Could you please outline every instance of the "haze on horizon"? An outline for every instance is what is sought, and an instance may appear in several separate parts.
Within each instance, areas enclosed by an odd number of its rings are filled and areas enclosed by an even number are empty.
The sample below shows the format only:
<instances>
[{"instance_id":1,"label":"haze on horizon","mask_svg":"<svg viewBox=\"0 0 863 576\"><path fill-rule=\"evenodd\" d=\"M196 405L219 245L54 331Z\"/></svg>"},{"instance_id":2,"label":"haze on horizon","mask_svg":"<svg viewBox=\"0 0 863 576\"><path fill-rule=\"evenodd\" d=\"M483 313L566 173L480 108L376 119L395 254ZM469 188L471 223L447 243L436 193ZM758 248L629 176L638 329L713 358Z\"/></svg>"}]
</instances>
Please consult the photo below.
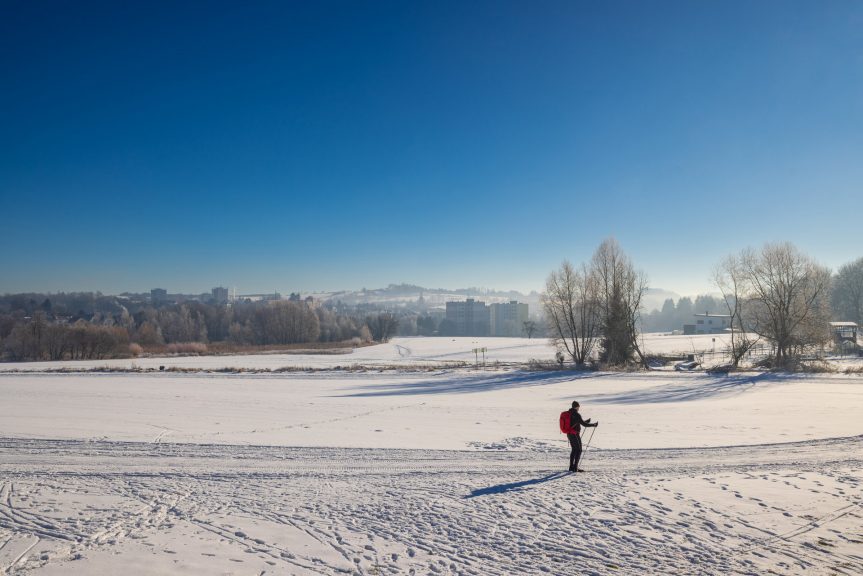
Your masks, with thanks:
<instances>
[{"instance_id":1,"label":"haze on horizon","mask_svg":"<svg viewBox=\"0 0 863 576\"><path fill-rule=\"evenodd\" d=\"M243 292L356 290L404 282L435 288L481 287L526 292L542 289L545 278L564 259L585 261L604 238L614 235L654 286L686 295L714 292L709 271L724 256L751 245L787 240L832 269L859 256L860 185L863 176L863 5L848 0L819 5L803 2L540 3L288 3L264 1L249 5L188 2L177 5L95 2L44 4L8 2L0 26L0 204L4 209L0 293L73 291L140 292L156 287L192 294L223 284Z\"/></svg>"}]
</instances>

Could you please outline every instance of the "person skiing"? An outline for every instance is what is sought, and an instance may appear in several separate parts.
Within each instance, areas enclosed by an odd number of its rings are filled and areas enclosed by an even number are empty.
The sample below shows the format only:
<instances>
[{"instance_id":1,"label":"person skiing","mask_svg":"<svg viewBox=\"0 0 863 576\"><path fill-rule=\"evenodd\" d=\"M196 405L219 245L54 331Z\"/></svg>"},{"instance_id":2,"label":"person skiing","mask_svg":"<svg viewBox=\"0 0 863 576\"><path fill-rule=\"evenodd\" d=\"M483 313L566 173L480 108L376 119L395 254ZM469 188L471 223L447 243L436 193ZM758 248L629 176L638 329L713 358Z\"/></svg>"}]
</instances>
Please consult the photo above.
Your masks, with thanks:
<instances>
[{"instance_id":1,"label":"person skiing","mask_svg":"<svg viewBox=\"0 0 863 576\"><path fill-rule=\"evenodd\" d=\"M580 435L581 427L598 427L598 421L592 424L590 418L584 420L579 413L580 404L576 401L572 401L572 408L568 411L561 414L561 430L566 433L572 449L570 454L569 467L569 472L585 472L577 466L582 454L582 443Z\"/></svg>"}]
</instances>

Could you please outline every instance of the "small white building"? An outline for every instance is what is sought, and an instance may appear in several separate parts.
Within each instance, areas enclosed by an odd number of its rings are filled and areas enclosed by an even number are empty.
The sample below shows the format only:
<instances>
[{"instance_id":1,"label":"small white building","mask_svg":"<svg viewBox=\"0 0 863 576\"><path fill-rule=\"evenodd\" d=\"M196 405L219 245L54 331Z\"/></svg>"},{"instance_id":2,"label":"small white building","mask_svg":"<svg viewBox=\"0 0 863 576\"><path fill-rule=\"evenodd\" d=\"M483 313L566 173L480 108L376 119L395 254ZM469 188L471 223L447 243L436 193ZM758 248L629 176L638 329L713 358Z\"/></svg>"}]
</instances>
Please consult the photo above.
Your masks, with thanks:
<instances>
[{"instance_id":1,"label":"small white building","mask_svg":"<svg viewBox=\"0 0 863 576\"><path fill-rule=\"evenodd\" d=\"M830 324L834 339L837 343L846 342L844 341L852 342L856 344L858 332L858 325L854 322L846 322L830 322Z\"/></svg>"},{"instance_id":2,"label":"small white building","mask_svg":"<svg viewBox=\"0 0 863 576\"><path fill-rule=\"evenodd\" d=\"M731 330L731 316L724 314L713 314L707 311L703 314L694 314L694 324L690 324L684 325L684 334L709 334L722 333Z\"/></svg>"}]
</instances>

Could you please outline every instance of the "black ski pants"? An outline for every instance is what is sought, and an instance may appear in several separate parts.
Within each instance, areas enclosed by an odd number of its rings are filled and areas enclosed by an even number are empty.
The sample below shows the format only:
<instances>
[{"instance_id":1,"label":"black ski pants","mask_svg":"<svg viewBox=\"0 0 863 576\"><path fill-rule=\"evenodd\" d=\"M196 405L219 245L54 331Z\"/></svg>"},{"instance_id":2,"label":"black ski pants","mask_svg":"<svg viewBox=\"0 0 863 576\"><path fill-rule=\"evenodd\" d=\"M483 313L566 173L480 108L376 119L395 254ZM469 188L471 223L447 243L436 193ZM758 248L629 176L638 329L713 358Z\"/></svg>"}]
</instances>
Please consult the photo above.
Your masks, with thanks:
<instances>
[{"instance_id":1,"label":"black ski pants","mask_svg":"<svg viewBox=\"0 0 863 576\"><path fill-rule=\"evenodd\" d=\"M578 464L582 454L582 441L580 435L574 434L567 434L568 439L572 449L570 456L569 470L573 471L577 470Z\"/></svg>"}]
</instances>

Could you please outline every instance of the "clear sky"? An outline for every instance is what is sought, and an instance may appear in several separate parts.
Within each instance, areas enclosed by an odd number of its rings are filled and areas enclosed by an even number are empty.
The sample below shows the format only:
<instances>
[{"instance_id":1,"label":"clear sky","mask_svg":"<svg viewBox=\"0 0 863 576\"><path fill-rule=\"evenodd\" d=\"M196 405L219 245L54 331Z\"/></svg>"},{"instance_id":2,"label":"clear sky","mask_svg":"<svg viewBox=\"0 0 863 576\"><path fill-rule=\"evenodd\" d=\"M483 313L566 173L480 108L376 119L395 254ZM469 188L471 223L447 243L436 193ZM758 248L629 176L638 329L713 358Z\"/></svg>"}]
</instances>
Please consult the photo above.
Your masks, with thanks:
<instances>
[{"instance_id":1,"label":"clear sky","mask_svg":"<svg viewBox=\"0 0 863 576\"><path fill-rule=\"evenodd\" d=\"M710 291L709 270L726 254L769 241L788 240L832 268L859 256L863 185L863 3L856 1L574 2L116 2L6 0L0 20L0 292L79 290L200 292L221 284L243 292L354 289L404 282L433 286L541 290L546 274L564 259L585 260L602 239L613 234L655 286L685 294Z\"/></svg>"}]
</instances>

